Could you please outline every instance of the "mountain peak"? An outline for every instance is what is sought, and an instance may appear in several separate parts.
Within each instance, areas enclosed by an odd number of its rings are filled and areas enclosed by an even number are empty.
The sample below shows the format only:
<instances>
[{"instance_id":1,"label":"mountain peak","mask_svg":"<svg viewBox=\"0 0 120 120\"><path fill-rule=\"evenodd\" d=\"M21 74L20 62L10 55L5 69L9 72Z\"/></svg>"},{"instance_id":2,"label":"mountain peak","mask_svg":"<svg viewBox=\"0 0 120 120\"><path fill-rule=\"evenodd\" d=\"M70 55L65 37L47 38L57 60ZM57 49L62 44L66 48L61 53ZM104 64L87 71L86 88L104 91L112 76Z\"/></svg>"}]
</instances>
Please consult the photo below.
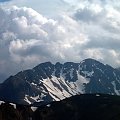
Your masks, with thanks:
<instances>
[{"instance_id":1,"label":"mountain peak","mask_svg":"<svg viewBox=\"0 0 120 120\"><path fill-rule=\"evenodd\" d=\"M91 58L86 58L88 59L85 59L79 63L85 63L83 62L91 64L96 63L102 63L96 60Z\"/></svg>"},{"instance_id":2,"label":"mountain peak","mask_svg":"<svg viewBox=\"0 0 120 120\"><path fill-rule=\"evenodd\" d=\"M41 63L33 68L34 69L38 68L42 66L49 66L54 65L49 61L47 62Z\"/></svg>"}]
</instances>

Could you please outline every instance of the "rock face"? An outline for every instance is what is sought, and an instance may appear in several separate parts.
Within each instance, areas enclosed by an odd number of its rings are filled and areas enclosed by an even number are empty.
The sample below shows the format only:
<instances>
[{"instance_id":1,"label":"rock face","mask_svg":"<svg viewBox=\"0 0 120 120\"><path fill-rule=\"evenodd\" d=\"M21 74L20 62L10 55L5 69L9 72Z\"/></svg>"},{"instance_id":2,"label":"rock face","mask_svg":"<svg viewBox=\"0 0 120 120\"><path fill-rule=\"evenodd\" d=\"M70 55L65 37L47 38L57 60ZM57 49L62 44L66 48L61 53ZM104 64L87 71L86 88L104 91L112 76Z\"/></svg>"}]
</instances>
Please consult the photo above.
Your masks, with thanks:
<instances>
[{"instance_id":1,"label":"rock face","mask_svg":"<svg viewBox=\"0 0 120 120\"><path fill-rule=\"evenodd\" d=\"M48 62L40 64L32 69L27 70L19 72L19 73L14 76L11 76L1 84L0 85L0 97L2 100L6 100L18 103L27 104L33 104L33 103L41 105L51 101L58 101L74 95L88 93L101 93L115 95L120 95L120 71L111 67L112 66L102 64L102 63L93 59L86 59L79 63L67 62L63 64L59 63L59 62L55 64L55 65L50 62Z\"/></svg>"}]
</instances>

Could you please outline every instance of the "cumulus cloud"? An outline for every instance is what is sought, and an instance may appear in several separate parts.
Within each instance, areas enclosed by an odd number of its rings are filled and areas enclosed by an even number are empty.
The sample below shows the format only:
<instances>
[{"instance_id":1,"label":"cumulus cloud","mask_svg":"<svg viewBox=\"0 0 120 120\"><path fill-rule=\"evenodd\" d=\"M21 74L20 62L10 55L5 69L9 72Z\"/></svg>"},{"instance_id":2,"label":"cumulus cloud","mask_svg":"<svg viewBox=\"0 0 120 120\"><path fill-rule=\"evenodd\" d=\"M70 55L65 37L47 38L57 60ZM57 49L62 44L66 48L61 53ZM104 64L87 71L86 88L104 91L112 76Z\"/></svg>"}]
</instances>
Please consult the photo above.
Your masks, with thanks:
<instances>
[{"instance_id":1,"label":"cumulus cloud","mask_svg":"<svg viewBox=\"0 0 120 120\"><path fill-rule=\"evenodd\" d=\"M89 36L90 41L89 42L87 45L87 47L96 47L112 49L117 49L120 47L118 46L120 42L119 36L120 28L120 12L111 7L107 8L108 7L103 8L98 12L97 12L90 7L84 7L86 8L82 8L78 9L74 15L74 18L82 25L83 23L84 30Z\"/></svg>"},{"instance_id":2,"label":"cumulus cloud","mask_svg":"<svg viewBox=\"0 0 120 120\"><path fill-rule=\"evenodd\" d=\"M87 36L82 33L78 30L75 29L79 29L79 24L74 20L70 17L66 15L64 15L58 20L49 19L43 16L32 9L30 8L22 7L24 8L19 8L15 6L9 9L0 9L0 17L1 15L0 23L0 28L2 28L0 31L0 62L2 68L4 68L0 70L1 74L3 73L8 74L12 74L17 72L22 69L25 69L30 68L40 63L41 62L50 61L54 62L59 61L70 61L74 60L72 56L69 54L73 53L76 56L77 60L80 58L75 49L76 45L80 46L85 45L88 41Z\"/></svg>"},{"instance_id":3,"label":"cumulus cloud","mask_svg":"<svg viewBox=\"0 0 120 120\"><path fill-rule=\"evenodd\" d=\"M11 8L7 9L0 9L0 29L0 45L0 67L1 65L0 74L2 76L7 76L11 74L14 74L19 71L23 69L31 68L36 65L42 62L49 61L54 62L54 63L58 61L62 62L71 61L75 62L79 62L84 59L89 57L94 58L103 62L111 65L115 67L120 65L120 50L119 46L120 42L120 34L119 36L120 28L120 13L117 7L111 5L104 0L105 4L106 5L102 6L102 0L97 1L91 0L91 5L87 0L79 2L76 0L78 7L74 9L69 15L65 13L58 17L56 20L54 19L47 18L30 8L23 7L19 8L15 6ZM68 2L67 0L64 2ZM71 4L73 4L71 0Z\"/></svg>"},{"instance_id":4,"label":"cumulus cloud","mask_svg":"<svg viewBox=\"0 0 120 120\"><path fill-rule=\"evenodd\" d=\"M120 50L119 46L120 42L120 34L119 36L120 28L120 13L118 9L118 7L115 1L104 1L105 4L103 6L103 2L102 0L95 2L94 0L90 2L92 3L91 4L87 4L91 1L84 3L82 7L80 6L77 10L76 9L72 19L75 19L81 24L83 28L83 32L88 35L89 41L84 47L85 51L83 52L85 55L86 56L91 56L95 57L96 55L97 59L99 59L104 62L108 62L108 64L110 64L115 67L116 66L118 67L120 63L119 61L120 57ZM118 4L120 3L118 0ZM85 54L88 53L87 55Z\"/></svg>"}]
</instances>

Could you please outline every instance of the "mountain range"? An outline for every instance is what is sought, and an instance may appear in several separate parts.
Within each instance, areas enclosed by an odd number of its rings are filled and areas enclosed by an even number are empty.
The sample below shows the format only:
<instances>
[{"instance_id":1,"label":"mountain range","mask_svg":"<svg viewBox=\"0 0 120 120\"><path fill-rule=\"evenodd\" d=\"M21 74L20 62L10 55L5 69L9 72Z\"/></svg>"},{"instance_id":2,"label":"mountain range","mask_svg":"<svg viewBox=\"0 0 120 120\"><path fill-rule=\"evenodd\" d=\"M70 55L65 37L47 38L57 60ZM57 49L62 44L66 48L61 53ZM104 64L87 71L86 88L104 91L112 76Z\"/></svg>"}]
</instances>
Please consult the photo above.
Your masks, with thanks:
<instances>
[{"instance_id":1,"label":"mountain range","mask_svg":"<svg viewBox=\"0 0 120 120\"><path fill-rule=\"evenodd\" d=\"M59 101L66 98L76 95L90 93L90 94L97 93L107 94L114 95L120 95L120 70L114 68L109 65L106 64L106 65L100 62L93 59L85 59L79 63L69 62L62 64L58 62L55 64L50 63L52 62L48 62L42 63L32 69L25 70L20 72L13 76L11 76L2 83L0 85L0 99L3 100L11 101L16 103L25 104L37 104L42 105L40 104L45 104L52 101Z\"/></svg>"}]
</instances>

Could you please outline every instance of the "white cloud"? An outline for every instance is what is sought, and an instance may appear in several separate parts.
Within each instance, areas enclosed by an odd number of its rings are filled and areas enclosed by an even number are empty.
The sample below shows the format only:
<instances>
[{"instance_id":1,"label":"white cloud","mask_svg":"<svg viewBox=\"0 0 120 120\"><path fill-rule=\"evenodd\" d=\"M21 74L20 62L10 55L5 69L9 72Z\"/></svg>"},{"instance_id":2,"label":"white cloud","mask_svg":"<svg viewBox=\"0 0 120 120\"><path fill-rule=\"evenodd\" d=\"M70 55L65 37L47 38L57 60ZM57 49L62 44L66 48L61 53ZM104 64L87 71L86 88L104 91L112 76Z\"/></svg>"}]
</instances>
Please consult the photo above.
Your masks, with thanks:
<instances>
[{"instance_id":1,"label":"white cloud","mask_svg":"<svg viewBox=\"0 0 120 120\"><path fill-rule=\"evenodd\" d=\"M89 1L81 1L80 5L77 1L76 2L78 5L77 9L75 8L69 15L65 13L58 17L56 20L47 18L30 8L23 7L19 8L15 6L11 8L7 9L6 8L0 9L0 29L0 45L0 67L1 65L0 73L1 75L6 74L6 76L17 72L21 70L21 69L25 69L30 68L42 62L48 61L57 62L57 61L64 62L68 61L79 62L83 59L91 57L114 66L119 66L120 62L120 54L119 49L120 39L119 31L120 33L120 13L117 6L116 8L114 4L113 8L110 2L104 1L106 5L102 6L102 2L100 1L96 2L93 0L90 2L94 4L89 4ZM71 4L73 4L71 0Z\"/></svg>"},{"instance_id":2,"label":"white cloud","mask_svg":"<svg viewBox=\"0 0 120 120\"><path fill-rule=\"evenodd\" d=\"M64 1L68 3L73 7L71 7L73 15L73 19L77 21L81 27L78 29L81 29L81 32L88 36L89 41L85 45L84 44L80 50L79 55L83 58L87 57L91 57L103 61L101 62L107 63L115 67L116 67L120 66L120 61L119 63L120 55L120 47L119 49L120 41L120 34L119 36L120 30L120 9L119 4L120 6L120 1L118 0L108 0L110 1L104 0L97 0L99 1L93 0L76 0L75 2L72 0L70 1L66 0Z\"/></svg>"},{"instance_id":3,"label":"white cloud","mask_svg":"<svg viewBox=\"0 0 120 120\"><path fill-rule=\"evenodd\" d=\"M79 29L79 24L69 16L65 15L60 18L60 20L55 20L46 18L32 9L30 8L22 7L24 8L19 8L15 6L9 9L1 9L0 12L1 18L0 23L2 23L0 26L2 28L0 34L1 38L0 39L1 44L0 51L1 53L0 62L6 69L0 71L2 73L3 71L10 74L15 73L15 72L20 70L21 69L27 69L28 67L32 67L40 63L41 62L50 61L54 62L59 61L70 61L74 60L72 56L71 57L71 53L76 56L78 57L77 53L75 49L76 45L80 47L82 45L86 44L88 41L87 36L75 29ZM12 68L11 73L7 72L6 72L8 68ZM75 61L79 60L80 57L75 60ZM16 71L16 67L18 68ZM7 62L8 64L5 63Z\"/></svg>"}]
</instances>

